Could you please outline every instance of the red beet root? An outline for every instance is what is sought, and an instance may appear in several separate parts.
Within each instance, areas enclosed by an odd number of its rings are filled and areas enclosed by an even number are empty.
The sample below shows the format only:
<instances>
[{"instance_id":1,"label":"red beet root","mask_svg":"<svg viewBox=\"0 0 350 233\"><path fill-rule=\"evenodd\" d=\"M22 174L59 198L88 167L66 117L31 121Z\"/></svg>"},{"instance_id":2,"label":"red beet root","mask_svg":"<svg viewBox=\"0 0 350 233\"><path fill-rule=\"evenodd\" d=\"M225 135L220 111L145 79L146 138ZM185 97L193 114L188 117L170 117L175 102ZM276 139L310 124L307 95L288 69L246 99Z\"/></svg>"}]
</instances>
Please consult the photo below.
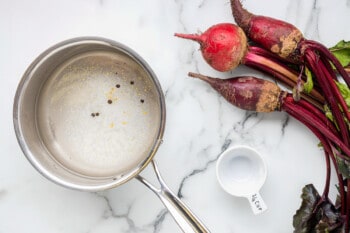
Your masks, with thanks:
<instances>
[{"instance_id":1,"label":"red beet root","mask_svg":"<svg viewBox=\"0 0 350 233\"><path fill-rule=\"evenodd\" d=\"M269 49L272 52L283 58L296 63L300 63L300 58L297 49L300 41L302 40L303 36L302 34L297 28L290 24L282 21L267 17L260 16L256 16L251 19L251 25L248 37L255 41L259 41L262 46ZM266 21L270 22L267 25Z\"/></svg>"},{"instance_id":2,"label":"red beet root","mask_svg":"<svg viewBox=\"0 0 350 233\"><path fill-rule=\"evenodd\" d=\"M187 34L175 33L175 36L196 41L200 44L202 54L207 63L215 69L222 72L231 70L240 64L241 59L243 58L247 51L247 39L242 29L233 24L227 23L221 23L223 24L218 24L211 27L202 34Z\"/></svg>"},{"instance_id":3,"label":"red beet root","mask_svg":"<svg viewBox=\"0 0 350 233\"><path fill-rule=\"evenodd\" d=\"M261 45L265 48L271 51L279 56L295 63L300 63L300 58L296 52L300 41L303 39L302 33L293 25L283 21L268 17L262 16L257 16L249 12L242 7L240 0L231 0L232 13L238 25L243 28L248 37L253 41Z\"/></svg>"},{"instance_id":4,"label":"red beet root","mask_svg":"<svg viewBox=\"0 0 350 233\"><path fill-rule=\"evenodd\" d=\"M284 94L279 87L275 84L269 81L248 76L238 77L227 79L226 80L215 78L211 78L207 76L202 75L190 72L188 76L198 78L208 83L224 97L227 101L236 106L242 109L251 111L264 112L269 112L276 111L280 110L280 99Z\"/></svg>"}]
</instances>

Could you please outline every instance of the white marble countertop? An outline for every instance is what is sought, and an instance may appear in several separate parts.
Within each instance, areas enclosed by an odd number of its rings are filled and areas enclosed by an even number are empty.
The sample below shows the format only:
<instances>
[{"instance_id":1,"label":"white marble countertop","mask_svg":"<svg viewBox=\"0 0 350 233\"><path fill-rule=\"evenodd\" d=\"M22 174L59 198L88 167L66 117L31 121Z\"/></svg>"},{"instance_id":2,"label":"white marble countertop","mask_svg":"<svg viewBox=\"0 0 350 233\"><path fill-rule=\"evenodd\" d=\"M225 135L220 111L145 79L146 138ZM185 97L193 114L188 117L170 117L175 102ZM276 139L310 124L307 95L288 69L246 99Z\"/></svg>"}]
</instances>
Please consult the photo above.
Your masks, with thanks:
<instances>
[{"instance_id":1,"label":"white marble countertop","mask_svg":"<svg viewBox=\"0 0 350 233\"><path fill-rule=\"evenodd\" d=\"M154 194L137 181L133 180L115 189L97 193L73 191L56 185L42 177L28 162L17 143L12 123L12 104L17 85L27 67L42 51L62 40L80 36L100 36L121 42L138 52L151 66L159 79L166 97L167 117L164 141L155 157L163 177L170 187L196 214L212 232L267 232L292 232L292 218L301 201L300 197L302 186L312 182L321 193L325 178L325 165L323 153L317 146L318 141L307 129L284 113L258 114L240 110L230 105L206 84L186 77L188 71L198 71L204 74L221 77L243 74L259 73L241 66L231 73L218 73L209 68L200 55L197 44L175 38L174 32L194 32L203 31L211 25L222 22L233 22L229 1L203 0L137 0L133 1L109 0L62 0L42 1L0 0L0 28L1 32L0 59L0 120L0 233L98 233L121 232L181 232L175 222ZM315 0L245 0L244 5L252 12L279 18L295 24L307 38L320 41L327 46L332 46L341 39L350 40L350 0ZM222 151L232 145L249 145L260 151L268 163L268 176L261 192L269 208L264 214L254 216L246 199L230 196L221 189L215 178L215 162ZM332 197L336 196L335 177L333 176ZM153 176L149 169L145 169L144 176Z\"/></svg>"}]
</instances>

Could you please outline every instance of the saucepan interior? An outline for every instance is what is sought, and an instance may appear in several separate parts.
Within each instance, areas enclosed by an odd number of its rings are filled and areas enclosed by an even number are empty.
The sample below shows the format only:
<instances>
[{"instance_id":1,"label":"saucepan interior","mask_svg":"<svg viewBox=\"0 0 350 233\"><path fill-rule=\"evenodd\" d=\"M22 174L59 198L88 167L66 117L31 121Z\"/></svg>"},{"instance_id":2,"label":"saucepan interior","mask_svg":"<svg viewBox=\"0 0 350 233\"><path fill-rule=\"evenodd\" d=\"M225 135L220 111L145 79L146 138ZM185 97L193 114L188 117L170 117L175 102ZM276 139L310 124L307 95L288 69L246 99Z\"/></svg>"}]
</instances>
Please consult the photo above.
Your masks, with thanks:
<instances>
[{"instance_id":1,"label":"saucepan interior","mask_svg":"<svg viewBox=\"0 0 350 233\"><path fill-rule=\"evenodd\" d=\"M163 93L155 75L143 59L130 49L119 43L102 38L84 37L65 41L49 49L38 57L26 71L17 90L14 107L14 122L16 134L20 145L25 155L35 168L46 177L59 184L67 187L81 190L94 191L115 187L134 177L151 161L162 139L165 121L165 106Z\"/></svg>"}]
</instances>

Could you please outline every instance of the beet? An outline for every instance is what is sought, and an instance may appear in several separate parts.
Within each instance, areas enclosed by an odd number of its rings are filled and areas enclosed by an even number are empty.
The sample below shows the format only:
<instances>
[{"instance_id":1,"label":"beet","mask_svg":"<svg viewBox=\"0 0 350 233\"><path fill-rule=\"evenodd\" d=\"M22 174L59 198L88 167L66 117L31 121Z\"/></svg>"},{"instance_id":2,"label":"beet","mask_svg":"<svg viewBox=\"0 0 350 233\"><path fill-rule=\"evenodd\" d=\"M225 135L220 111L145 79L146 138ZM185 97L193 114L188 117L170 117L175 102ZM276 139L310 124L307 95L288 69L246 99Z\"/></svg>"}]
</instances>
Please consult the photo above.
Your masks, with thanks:
<instances>
[{"instance_id":1,"label":"beet","mask_svg":"<svg viewBox=\"0 0 350 233\"><path fill-rule=\"evenodd\" d=\"M279 55L279 56L295 63L300 63L300 58L298 55L297 49L300 41L303 39L303 36L299 29L289 23L276 19L264 16L257 16L251 13L244 9L240 1L241 0L231 0L231 4L232 12L236 22L245 32L250 39L255 42L261 45L272 52Z\"/></svg>"},{"instance_id":2,"label":"beet","mask_svg":"<svg viewBox=\"0 0 350 233\"><path fill-rule=\"evenodd\" d=\"M242 29L233 24L229 23L220 23L222 24L217 24L211 27L201 34L187 34L175 33L175 36L196 41L200 44L201 51L203 56L207 63L215 69L222 72L231 70L238 66L245 55L247 51L247 39Z\"/></svg>"},{"instance_id":3,"label":"beet","mask_svg":"<svg viewBox=\"0 0 350 233\"><path fill-rule=\"evenodd\" d=\"M229 102L234 105L242 109L252 111L265 112L280 111L280 99L284 92L274 83L266 80L260 79L250 76L246 76L231 78L223 80L224 79L213 78L199 74L194 73L190 72L188 75L191 77L198 78L208 83L217 91Z\"/></svg>"}]
</instances>

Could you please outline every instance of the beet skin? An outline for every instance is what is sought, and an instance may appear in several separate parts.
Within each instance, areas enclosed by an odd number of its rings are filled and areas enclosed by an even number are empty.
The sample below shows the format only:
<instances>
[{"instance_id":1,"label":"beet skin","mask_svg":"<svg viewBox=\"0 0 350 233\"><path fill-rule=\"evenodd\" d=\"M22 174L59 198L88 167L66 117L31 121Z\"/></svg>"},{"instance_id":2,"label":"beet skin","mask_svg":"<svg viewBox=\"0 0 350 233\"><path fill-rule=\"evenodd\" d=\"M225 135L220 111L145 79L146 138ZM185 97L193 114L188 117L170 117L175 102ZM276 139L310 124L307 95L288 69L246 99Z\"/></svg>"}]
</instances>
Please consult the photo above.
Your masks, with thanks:
<instances>
[{"instance_id":1,"label":"beet skin","mask_svg":"<svg viewBox=\"0 0 350 233\"><path fill-rule=\"evenodd\" d=\"M175 33L175 36L196 41L200 44L201 50L203 57L210 66L217 70L222 72L229 71L237 67L241 62L247 51L247 39L245 34L242 29L235 25L230 23L221 23L213 26L208 29L202 34L187 34Z\"/></svg>"},{"instance_id":2,"label":"beet skin","mask_svg":"<svg viewBox=\"0 0 350 233\"><path fill-rule=\"evenodd\" d=\"M293 25L289 23L276 19L264 16L258 16L251 13L244 9L242 5L240 0L231 0L232 13L237 23L245 32L248 38L281 57L290 61L294 63L300 63L299 43L303 40L303 36L299 29L298 29Z\"/></svg>"},{"instance_id":3,"label":"beet skin","mask_svg":"<svg viewBox=\"0 0 350 233\"><path fill-rule=\"evenodd\" d=\"M194 73L190 72L189 75L191 77L198 78L208 83L217 91L229 102L235 106L242 109L252 111L262 112L266 112L279 111L281 106L281 100L283 99L284 93L275 83L265 80L249 76L238 77L226 79L213 78L199 74Z\"/></svg>"}]
</instances>

